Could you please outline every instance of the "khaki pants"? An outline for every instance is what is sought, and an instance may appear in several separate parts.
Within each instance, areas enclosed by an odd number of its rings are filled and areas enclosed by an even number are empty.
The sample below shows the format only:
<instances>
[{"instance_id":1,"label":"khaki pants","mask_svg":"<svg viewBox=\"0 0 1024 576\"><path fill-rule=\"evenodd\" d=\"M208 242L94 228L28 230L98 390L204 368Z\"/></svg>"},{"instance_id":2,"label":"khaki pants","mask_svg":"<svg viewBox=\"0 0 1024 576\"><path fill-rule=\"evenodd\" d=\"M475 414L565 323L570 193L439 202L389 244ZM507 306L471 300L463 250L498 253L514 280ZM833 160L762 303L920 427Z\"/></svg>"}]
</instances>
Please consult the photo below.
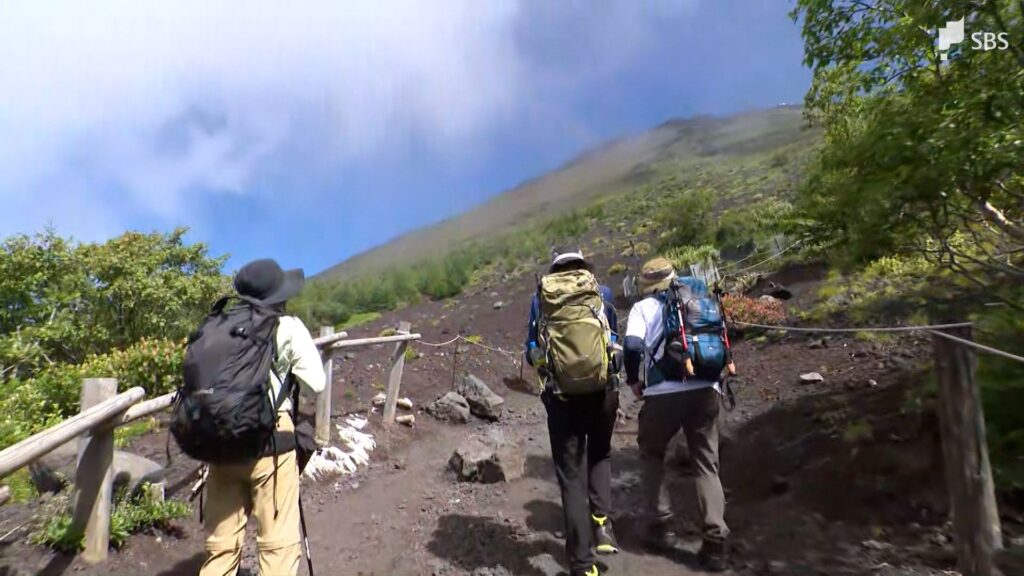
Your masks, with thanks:
<instances>
[{"instance_id":1,"label":"khaki pants","mask_svg":"<svg viewBox=\"0 0 1024 576\"><path fill-rule=\"evenodd\" d=\"M299 475L295 452L291 451L274 457L265 457L248 463L227 465L211 465L206 488L205 515L205 527L209 535L206 541L208 556L200 571L200 576L235 576L239 567L246 525L249 515L254 514L258 524L257 543L261 576L296 576L301 557L299 505ZM295 429L291 419L287 414L280 414L278 430L289 431Z\"/></svg>"},{"instance_id":2,"label":"khaki pants","mask_svg":"<svg viewBox=\"0 0 1024 576\"><path fill-rule=\"evenodd\" d=\"M644 507L648 518L654 521L653 528L664 529L672 515L667 496L663 488L665 454L668 444L680 430L684 433L692 461L697 471L696 486L699 506L703 524L703 539L708 542L721 543L726 540L729 530L724 520L725 498L719 475L718 443L719 439L718 421L721 395L711 387L702 389L645 397L638 421L638 443L643 462Z\"/></svg>"}]
</instances>

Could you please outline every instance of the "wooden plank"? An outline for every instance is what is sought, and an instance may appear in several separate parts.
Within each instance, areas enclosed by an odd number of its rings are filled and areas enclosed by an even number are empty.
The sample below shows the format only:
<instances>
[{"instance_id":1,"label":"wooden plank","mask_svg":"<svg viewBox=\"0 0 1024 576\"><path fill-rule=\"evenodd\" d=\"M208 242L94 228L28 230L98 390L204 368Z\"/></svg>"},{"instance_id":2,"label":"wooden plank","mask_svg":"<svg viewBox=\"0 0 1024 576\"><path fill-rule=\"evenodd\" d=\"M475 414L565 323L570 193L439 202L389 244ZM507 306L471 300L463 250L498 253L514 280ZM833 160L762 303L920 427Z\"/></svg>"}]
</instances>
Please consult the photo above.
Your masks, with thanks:
<instances>
[{"instance_id":1,"label":"wooden plank","mask_svg":"<svg viewBox=\"0 0 1024 576\"><path fill-rule=\"evenodd\" d=\"M36 434L0 452L0 479L7 476L62 445L122 414L131 406L139 402L146 395L142 388L136 387L43 431Z\"/></svg>"},{"instance_id":2,"label":"wooden plank","mask_svg":"<svg viewBox=\"0 0 1024 576\"><path fill-rule=\"evenodd\" d=\"M320 330L320 336L314 339L314 344L319 348L346 338L348 337L348 333L343 331L339 332L334 332L331 326L331 332L325 332L326 327L322 327Z\"/></svg>"},{"instance_id":3,"label":"wooden plank","mask_svg":"<svg viewBox=\"0 0 1024 576\"><path fill-rule=\"evenodd\" d=\"M388 380L386 398L383 411L383 423L390 424L394 423L397 402L400 390L402 375L404 368L405 354L408 344L408 339L398 341L391 359ZM408 335L411 328L411 323L402 321L399 325L398 335Z\"/></svg>"},{"instance_id":4,"label":"wooden plank","mask_svg":"<svg viewBox=\"0 0 1024 576\"><path fill-rule=\"evenodd\" d=\"M400 342L418 340L421 338L421 334L397 334L393 336L365 338L363 339L343 340L331 345L331 348L336 349L355 347L377 344Z\"/></svg>"},{"instance_id":5,"label":"wooden plank","mask_svg":"<svg viewBox=\"0 0 1024 576\"><path fill-rule=\"evenodd\" d=\"M1002 547L1001 527L996 504L993 481L987 448L985 427L979 392L974 376L976 361L972 349L933 335L933 346L939 393L939 421L946 479L950 496L954 527L954 544L957 551L959 571L965 576L991 576L995 573L993 553ZM970 340L970 327L948 330L955 335Z\"/></svg>"},{"instance_id":6,"label":"wooden plank","mask_svg":"<svg viewBox=\"0 0 1024 576\"><path fill-rule=\"evenodd\" d=\"M123 419L118 423L121 425L129 423L133 421L148 417L158 412L169 409L174 403L176 392L172 392L167 394L148 400L139 403L129 408L125 413Z\"/></svg>"},{"instance_id":7,"label":"wooden plank","mask_svg":"<svg viewBox=\"0 0 1024 576\"><path fill-rule=\"evenodd\" d=\"M112 428L97 428L79 441L79 453L75 484L76 495L71 529L73 533L85 533L82 559L93 564L106 560L109 549L109 535L112 498L114 438ZM117 380L109 378L85 379L82 387L81 410L87 410L117 396Z\"/></svg>"},{"instance_id":8,"label":"wooden plank","mask_svg":"<svg viewBox=\"0 0 1024 576\"><path fill-rule=\"evenodd\" d=\"M331 412L333 369L333 352L329 347L322 351L323 359L323 366L326 377L326 384L324 390L319 393L316 400L315 427L315 440L321 446L325 446L329 443L331 434ZM329 339L334 332L334 327L321 327L320 332L321 339Z\"/></svg>"}]
</instances>

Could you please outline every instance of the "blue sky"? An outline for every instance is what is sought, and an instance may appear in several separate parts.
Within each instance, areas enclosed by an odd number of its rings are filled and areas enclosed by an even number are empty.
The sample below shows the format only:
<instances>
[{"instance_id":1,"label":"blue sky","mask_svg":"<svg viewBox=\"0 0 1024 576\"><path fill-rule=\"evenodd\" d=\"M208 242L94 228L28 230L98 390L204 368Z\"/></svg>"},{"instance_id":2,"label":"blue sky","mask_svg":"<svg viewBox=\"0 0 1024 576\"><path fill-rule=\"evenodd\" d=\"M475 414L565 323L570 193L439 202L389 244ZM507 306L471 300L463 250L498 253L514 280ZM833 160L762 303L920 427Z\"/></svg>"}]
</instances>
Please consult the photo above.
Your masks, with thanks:
<instances>
[{"instance_id":1,"label":"blue sky","mask_svg":"<svg viewBox=\"0 0 1024 576\"><path fill-rule=\"evenodd\" d=\"M80 240L103 240L129 229L149 231L189 226L191 240L207 242L215 254L230 254L229 270L252 258L269 256L311 274L406 231L461 212L522 181L559 166L587 148L675 117L730 113L801 100L809 82L797 26L786 16L793 2L782 0L524 1L250 2L0 1L0 202L0 235L37 231L49 223Z\"/></svg>"}]
</instances>

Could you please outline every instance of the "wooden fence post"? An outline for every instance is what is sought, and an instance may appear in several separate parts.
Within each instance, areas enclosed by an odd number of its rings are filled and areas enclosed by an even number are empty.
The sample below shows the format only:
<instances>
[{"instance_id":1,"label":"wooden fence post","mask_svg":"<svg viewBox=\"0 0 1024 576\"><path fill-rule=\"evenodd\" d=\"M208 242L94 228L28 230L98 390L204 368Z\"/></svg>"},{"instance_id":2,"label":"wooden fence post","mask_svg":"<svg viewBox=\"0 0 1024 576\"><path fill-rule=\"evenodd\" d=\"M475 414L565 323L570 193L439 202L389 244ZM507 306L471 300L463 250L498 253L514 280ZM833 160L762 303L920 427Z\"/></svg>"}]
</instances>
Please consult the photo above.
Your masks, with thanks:
<instances>
[{"instance_id":1,"label":"wooden fence post","mask_svg":"<svg viewBox=\"0 0 1024 576\"><path fill-rule=\"evenodd\" d=\"M331 412L333 369L333 351L329 345L322 350L324 371L326 375L326 384L324 390L318 394L316 401L315 428L315 439L319 445L325 446L329 443L331 435ZM321 327L319 336L323 337L332 335L335 331L333 327Z\"/></svg>"},{"instance_id":2,"label":"wooden fence post","mask_svg":"<svg viewBox=\"0 0 1024 576\"><path fill-rule=\"evenodd\" d=\"M957 551L959 571L965 576L991 576L994 572L994 551L1002 548L1001 530L987 448L985 426L979 391L974 378L976 360L973 351L967 347L933 334L933 345L939 396L939 417L942 447L954 526L954 543ZM971 338L970 327L947 330L951 334L967 339Z\"/></svg>"},{"instance_id":3,"label":"wooden fence post","mask_svg":"<svg viewBox=\"0 0 1024 576\"><path fill-rule=\"evenodd\" d=\"M76 470L76 494L72 527L73 533L84 533L84 548L81 556L86 562L95 564L104 561L108 556L113 474L114 428L97 428L79 440L78 458ZM117 395L117 380L109 378L84 379L81 396L81 412Z\"/></svg>"},{"instance_id":4,"label":"wooden fence post","mask_svg":"<svg viewBox=\"0 0 1024 576\"><path fill-rule=\"evenodd\" d=\"M408 341L401 341L396 344L394 353L391 359L386 396L383 413L383 422L386 424L392 424L395 420L396 406L400 389L402 374L404 369L405 353L408 346ZM398 334L409 334L411 329L411 323L403 321L399 323Z\"/></svg>"}]
</instances>

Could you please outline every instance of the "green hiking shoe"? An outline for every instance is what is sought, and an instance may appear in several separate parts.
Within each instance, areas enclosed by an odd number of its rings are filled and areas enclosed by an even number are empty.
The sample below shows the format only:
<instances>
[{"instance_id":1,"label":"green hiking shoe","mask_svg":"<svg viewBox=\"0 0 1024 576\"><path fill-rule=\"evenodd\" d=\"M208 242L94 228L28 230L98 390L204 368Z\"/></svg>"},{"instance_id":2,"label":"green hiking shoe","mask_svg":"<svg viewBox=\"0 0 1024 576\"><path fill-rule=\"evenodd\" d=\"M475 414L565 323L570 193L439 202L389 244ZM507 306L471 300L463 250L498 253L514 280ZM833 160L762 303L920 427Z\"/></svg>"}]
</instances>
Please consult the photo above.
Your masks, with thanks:
<instances>
[{"instance_id":1,"label":"green hiking shoe","mask_svg":"<svg viewBox=\"0 0 1024 576\"><path fill-rule=\"evenodd\" d=\"M584 572L574 572L571 576L600 576L600 572L597 565L593 565L590 569Z\"/></svg>"},{"instance_id":2,"label":"green hiking shoe","mask_svg":"<svg viewBox=\"0 0 1024 576\"><path fill-rule=\"evenodd\" d=\"M607 516L600 516L592 515L592 519L594 526L594 534L595 550L598 554L605 555L617 554L619 551L619 547L613 533L612 524Z\"/></svg>"}]
</instances>

